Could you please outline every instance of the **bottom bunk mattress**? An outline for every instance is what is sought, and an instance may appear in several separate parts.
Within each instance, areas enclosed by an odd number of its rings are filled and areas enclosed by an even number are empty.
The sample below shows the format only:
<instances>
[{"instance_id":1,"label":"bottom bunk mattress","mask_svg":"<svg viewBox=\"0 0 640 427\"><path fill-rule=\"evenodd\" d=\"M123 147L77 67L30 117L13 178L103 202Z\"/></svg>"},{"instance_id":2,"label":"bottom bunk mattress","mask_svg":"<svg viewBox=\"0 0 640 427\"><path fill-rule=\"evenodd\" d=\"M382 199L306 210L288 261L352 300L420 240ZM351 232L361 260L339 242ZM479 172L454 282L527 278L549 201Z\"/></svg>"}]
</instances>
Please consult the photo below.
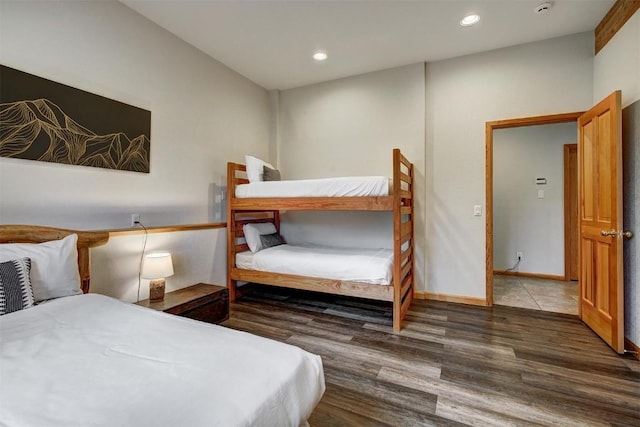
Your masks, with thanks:
<instances>
[{"instance_id":1,"label":"bottom bunk mattress","mask_svg":"<svg viewBox=\"0 0 640 427\"><path fill-rule=\"evenodd\" d=\"M293 346L223 327L156 311L95 294L86 294L61 298L0 317L0 426L117 426L121 427L164 426L275 426L302 426L320 399L325 388L321 358Z\"/></svg>"},{"instance_id":2,"label":"bottom bunk mattress","mask_svg":"<svg viewBox=\"0 0 640 427\"><path fill-rule=\"evenodd\" d=\"M309 245L297 245L285 244L261 250L255 253L247 251L236 254L236 267L240 269L252 270L337 280L358 282L370 284L387 285L392 284L393 251L389 249L377 249L343 248Z\"/></svg>"}]
</instances>

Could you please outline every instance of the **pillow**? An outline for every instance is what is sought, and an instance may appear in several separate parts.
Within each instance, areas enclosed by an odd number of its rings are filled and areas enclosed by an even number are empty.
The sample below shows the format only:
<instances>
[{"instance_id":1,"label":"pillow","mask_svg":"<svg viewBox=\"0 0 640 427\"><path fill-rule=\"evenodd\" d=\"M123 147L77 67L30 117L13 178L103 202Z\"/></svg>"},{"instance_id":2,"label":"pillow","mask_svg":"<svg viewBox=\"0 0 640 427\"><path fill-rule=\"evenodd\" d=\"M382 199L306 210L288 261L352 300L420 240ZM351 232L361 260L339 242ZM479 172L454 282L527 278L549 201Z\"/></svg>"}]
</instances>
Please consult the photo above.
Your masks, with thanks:
<instances>
[{"instance_id":1,"label":"pillow","mask_svg":"<svg viewBox=\"0 0 640 427\"><path fill-rule=\"evenodd\" d=\"M272 169L276 169L272 165L262 160L252 156L246 155L245 160L247 176L250 182L250 183L263 181L263 167L266 166Z\"/></svg>"},{"instance_id":2,"label":"pillow","mask_svg":"<svg viewBox=\"0 0 640 427\"><path fill-rule=\"evenodd\" d=\"M265 165L264 167L263 165L263 181L280 181L281 179L280 171L276 169L272 169Z\"/></svg>"},{"instance_id":3,"label":"pillow","mask_svg":"<svg viewBox=\"0 0 640 427\"><path fill-rule=\"evenodd\" d=\"M276 232L276 233L264 235L259 235L262 247L262 249L265 249L283 244L284 242L282 238L279 233Z\"/></svg>"},{"instance_id":4,"label":"pillow","mask_svg":"<svg viewBox=\"0 0 640 427\"><path fill-rule=\"evenodd\" d=\"M72 234L62 239L36 244L25 243L5 244L0 244L0 262L26 257L31 258L31 282L36 303L37 302L60 297L81 294L80 277L78 269L77 234Z\"/></svg>"},{"instance_id":5,"label":"pillow","mask_svg":"<svg viewBox=\"0 0 640 427\"><path fill-rule=\"evenodd\" d=\"M255 224L244 224L243 229L244 233L247 244L252 252L257 252L263 248L260 236L272 234L277 232L274 223L257 223Z\"/></svg>"},{"instance_id":6,"label":"pillow","mask_svg":"<svg viewBox=\"0 0 640 427\"><path fill-rule=\"evenodd\" d=\"M25 257L0 263L0 315L6 314L24 309L34 305L34 298L30 278L31 259Z\"/></svg>"}]
</instances>

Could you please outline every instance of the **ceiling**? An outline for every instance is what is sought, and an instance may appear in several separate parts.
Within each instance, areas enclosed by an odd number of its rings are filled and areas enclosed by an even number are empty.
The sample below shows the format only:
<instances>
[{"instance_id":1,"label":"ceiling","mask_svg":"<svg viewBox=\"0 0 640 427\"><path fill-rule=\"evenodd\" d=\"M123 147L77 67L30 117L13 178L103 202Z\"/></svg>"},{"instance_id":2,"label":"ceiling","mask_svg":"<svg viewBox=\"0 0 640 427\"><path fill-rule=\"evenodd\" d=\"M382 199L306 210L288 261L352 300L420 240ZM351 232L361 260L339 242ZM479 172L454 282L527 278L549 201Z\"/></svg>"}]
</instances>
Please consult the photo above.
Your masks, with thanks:
<instances>
[{"instance_id":1,"label":"ceiling","mask_svg":"<svg viewBox=\"0 0 640 427\"><path fill-rule=\"evenodd\" d=\"M227 66L267 89L286 89L424 61L430 62L483 51L593 30L613 4L615 0L556 0L548 13L539 15L533 11L544 0L496 0L486 1L442 0L362 0L358 1L314 0L257 1L237 0L165 0L161 1L119 0L126 5ZM480 23L470 27L461 27L458 23L468 12L481 15ZM317 50L324 50L329 56L327 60L320 63L313 60L311 55Z\"/></svg>"}]
</instances>

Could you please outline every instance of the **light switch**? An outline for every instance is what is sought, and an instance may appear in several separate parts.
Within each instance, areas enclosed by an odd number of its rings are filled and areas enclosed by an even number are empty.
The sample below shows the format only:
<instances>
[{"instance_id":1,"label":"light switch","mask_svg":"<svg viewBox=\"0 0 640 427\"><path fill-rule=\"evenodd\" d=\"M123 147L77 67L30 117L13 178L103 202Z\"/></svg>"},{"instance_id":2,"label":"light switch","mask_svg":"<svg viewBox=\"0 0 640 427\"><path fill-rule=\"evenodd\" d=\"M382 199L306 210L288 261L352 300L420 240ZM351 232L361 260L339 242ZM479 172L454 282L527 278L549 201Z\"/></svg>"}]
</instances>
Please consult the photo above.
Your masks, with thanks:
<instances>
[{"instance_id":1,"label":"light switch","mask_svg":"<svg viewBox=\"0 0 640 427\"><path fill-rule=\"evenodd\" d=\"M544 194L544 190L540 189L537 192L537 196L539 199L543 199L545 197Z\"/></svg>"},{"instance_id":2,"label":"light switch","mask_svg":"<svg viewBox=\"0 0 640 427\"><path fill-rule=\"evenodd\" d=\"M481 205L474 205L474 210L473 208L474 216L481 216L482 214L482 210Z\"/></svg>"}]
</instances>

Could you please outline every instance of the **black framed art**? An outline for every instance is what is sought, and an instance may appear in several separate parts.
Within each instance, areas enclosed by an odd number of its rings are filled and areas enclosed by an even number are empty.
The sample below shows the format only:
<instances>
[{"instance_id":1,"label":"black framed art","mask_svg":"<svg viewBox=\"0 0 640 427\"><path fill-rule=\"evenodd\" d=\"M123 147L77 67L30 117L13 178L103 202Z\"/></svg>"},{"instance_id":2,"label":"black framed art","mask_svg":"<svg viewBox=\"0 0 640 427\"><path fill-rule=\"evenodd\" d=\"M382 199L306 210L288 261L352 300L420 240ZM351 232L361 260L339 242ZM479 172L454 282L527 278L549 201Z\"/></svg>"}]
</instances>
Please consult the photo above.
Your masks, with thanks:
<instances>
[{"instance_id":1,"label":"black framed art","mask_svg":"<svg viewBox=\"0 0 640 427\"><path fill-rule=\"evenodd\" d=\"M0 156L66 164L148 173L150 169L150 138L151 112L146 110L49 80L8 67L0 65Z\"/></svg>"}]
</instances>

